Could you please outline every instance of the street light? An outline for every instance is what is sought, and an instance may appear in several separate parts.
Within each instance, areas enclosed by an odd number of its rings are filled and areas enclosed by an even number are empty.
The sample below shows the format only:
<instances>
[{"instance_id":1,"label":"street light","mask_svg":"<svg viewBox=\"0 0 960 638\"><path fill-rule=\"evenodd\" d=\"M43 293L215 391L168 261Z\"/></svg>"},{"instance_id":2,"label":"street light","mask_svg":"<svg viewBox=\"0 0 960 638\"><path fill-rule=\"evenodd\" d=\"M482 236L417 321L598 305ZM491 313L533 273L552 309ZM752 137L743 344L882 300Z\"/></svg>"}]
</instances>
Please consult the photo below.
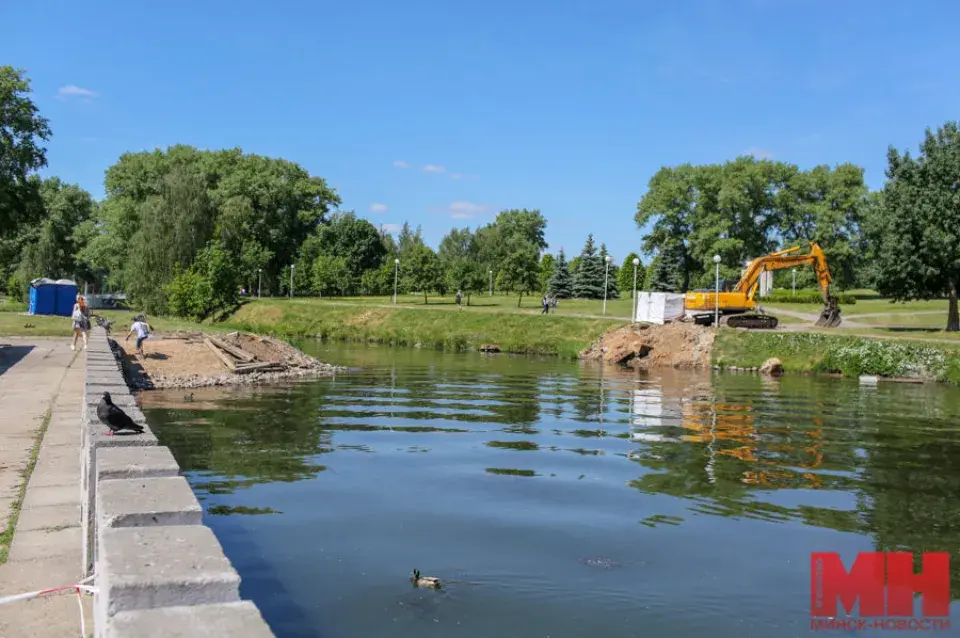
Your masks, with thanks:
<instances>
[{"instance_id":1,"label":"street light","mask_svg":"<svg viewBox=\"0 0 960 638\"><path fill-rule=\"evenodd\" d=\"M290 288L289 295L291 300L294 293L294 268L295 268L294 264L290 264Z\"/></svg>"},{"instance_id":2,"label":"street light","mask_svg":"<svg viewBox=\"0 0 960 638\"><path fill-rule=\"evenodd\" d=\"M608 277L609 265L612 259L608 254L605 259L605 270L604 291L603 306L603 310L602 314L606 315L605 314L606 308L608 281Z\"/></svg>"},{"instance_id":3,"label":"street light","mask_svg":"<svg viewBox=\"0 0 960 638\"><path fill-rule=\"evenodd\" d=\"M721 256L717 254L712 257L715 264L715 326L719 328L719 267L721 260Z\"/></svg>"},{"instance_id":4,"label":"street light","mask_svg":"<svg viewBox=\"0 0 960 638\"><path fill-rule=\"evenodd\" d=\"M632 303L634 311L633 314L635 321L636 314L637 298L636 300L637 284L637 272L640 262L639 258L635 257L632 261L634 268L633 289L631 298L633 301Z\"/></svg>"},{"instance_id":5,"label":"street light","mask_svg":"<svg viewBox=\"0 0 960 638\"><path fill-rule=\"evenodd\" d=\"M492 270L489 270L489 296L491 296L492 298L493 292L493 291Z\"/></svg>"},{"instance_id":6,"label":"street light","mask_svg":"<svg viewBox=\"0 0 960 638\"><path fill-rule=\"evenodd\" d=\"M400 260L397 258L395 258L395 272L394 293L394 297L393 302L395 306L397 303L398 275L398 271Z\"/></svg>"},{"instance_id":7,"label":"street light","mask_svg":"<svg viewBox=\"0 0 960 638\"><path fill-rule=\"evenodd\" d=\"M261 296L262 278L262 268L258 268L258 296L257 294L258 300Z\"/></svg>"},{"instance_id":8,"label":"street light","mask_svg":"<svg viewBox=\"0 0 960 638\"><path fill-rule=\"evenodd\" d=\"M793 281L792 284L793 296L795 296L796 292L796 268L792 268L792 277Z\"/></svg>"}]
</instances>

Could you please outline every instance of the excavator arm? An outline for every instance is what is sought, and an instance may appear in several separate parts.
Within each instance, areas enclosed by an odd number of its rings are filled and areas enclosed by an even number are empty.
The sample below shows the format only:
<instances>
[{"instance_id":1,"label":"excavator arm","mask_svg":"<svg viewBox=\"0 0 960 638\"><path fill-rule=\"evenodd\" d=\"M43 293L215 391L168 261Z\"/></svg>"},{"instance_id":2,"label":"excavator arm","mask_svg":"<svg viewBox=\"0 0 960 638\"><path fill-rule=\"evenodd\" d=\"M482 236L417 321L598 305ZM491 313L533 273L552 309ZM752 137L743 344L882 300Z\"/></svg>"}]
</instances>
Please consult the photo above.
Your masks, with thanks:
<instances>
[{"instance_id":1,"label":"excavator arm","mask_svg":"<svg viewBox=\"0 0 960 638\"><path fill-rule=\"evenodd\" d=\"M836 299L831 293L832 277L828 267L825 255L817 243L811 241L811 249L809 254L802 255L792 254L799 250L798 246L770 254L753 260L747 270L734 288L734 292L743 293L752 302L759 289L760 275L767 270L777 270L808 265L812 266L817 276L820 291L824 304L824 308L815 325L826 327L834 327L840 324L840 309Z\"/></svg>"}]
</instances>

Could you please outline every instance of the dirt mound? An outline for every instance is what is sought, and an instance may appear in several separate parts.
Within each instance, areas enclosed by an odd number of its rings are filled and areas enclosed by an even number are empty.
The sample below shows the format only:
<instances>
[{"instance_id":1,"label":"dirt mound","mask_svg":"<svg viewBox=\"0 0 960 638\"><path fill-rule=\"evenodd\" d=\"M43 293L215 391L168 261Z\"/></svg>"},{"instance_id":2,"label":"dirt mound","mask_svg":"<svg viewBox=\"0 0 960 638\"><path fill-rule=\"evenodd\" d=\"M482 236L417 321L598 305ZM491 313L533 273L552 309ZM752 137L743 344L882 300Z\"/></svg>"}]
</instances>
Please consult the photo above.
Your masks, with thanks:
<instances>
[{"instance_id":1,"label":"dirt mound","mask_svg":"<svg viewBox=\"0 0 960 638\"><path fill-rule=\"evenodd\" d=\"M234 333L214 336L196 332L176 332L152 335L144 344L145 357L136 356L130 343L120 340L116 342L115 353L121 360L129 385L144 389L183 388L254 383L298 377L330 374L342 369L322 362L279 340L246 333ZM211 343L223 345L242 357L233 361L222 349L212 347Z\"/></svg>"},{"instance_id":2,"label":"dirt mound","mask_svg":"<svg viewBox=\"0 0 960 638\"><path fill-rule=\"evenodd\" d=\"M606 363L622 364L639 369L656 367L691 368L708 367L715 333L709 328L689 323L676 322L660 326L645 324L623 326L610 330L588 348L581 352L581 359L602 361Z\"/></svg>"}]
</instances>

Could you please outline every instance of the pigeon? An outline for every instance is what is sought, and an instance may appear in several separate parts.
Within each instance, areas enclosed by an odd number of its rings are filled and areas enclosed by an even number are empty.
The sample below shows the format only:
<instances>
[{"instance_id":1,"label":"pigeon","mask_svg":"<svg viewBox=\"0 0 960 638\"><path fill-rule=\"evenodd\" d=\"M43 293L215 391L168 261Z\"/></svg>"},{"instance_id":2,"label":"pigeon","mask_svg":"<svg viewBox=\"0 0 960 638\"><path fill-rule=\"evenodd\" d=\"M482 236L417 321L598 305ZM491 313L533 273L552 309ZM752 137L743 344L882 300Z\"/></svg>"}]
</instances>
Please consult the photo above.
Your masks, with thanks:
<instances>
[{"instance_id":1,"label":"pigeon","mask_svg":"<svg viewBox=\"0 0 960 638\"><path fill-rule=\"evenodd\" d=\"M144 427L136 423L121 409L112 402L109 392L104 392L100 402L97 407L97 415L100 421L109 427L110 431L105 434L111 435L123 430L130 430L139 435L144 432Z\"/></svg>"},{"instance_id":2,"label":"pigeon","mask_svg":"<svg viewBox=\"0 0 960 638\"><path fill-rule=\"evenodd\" d=\"M194 399L194 393L192 392L188 395L184 395L184 401L187 402L192 402Z\"/></svg>"}]
</instances>

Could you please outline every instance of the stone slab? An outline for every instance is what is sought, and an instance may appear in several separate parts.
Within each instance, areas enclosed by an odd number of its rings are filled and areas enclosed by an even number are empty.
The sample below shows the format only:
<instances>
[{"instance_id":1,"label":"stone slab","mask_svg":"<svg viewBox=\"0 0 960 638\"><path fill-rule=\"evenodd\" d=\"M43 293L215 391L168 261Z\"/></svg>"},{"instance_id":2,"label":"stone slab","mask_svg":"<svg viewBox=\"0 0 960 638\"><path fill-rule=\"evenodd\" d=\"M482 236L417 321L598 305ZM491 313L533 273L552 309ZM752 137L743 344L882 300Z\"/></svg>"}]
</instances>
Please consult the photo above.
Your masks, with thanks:
<instances>
[{"instance_id":1,"label":"stone slab","mask_svg":"<svg viewBox=\"0 0 960 638\"><path fill-rule=\"evenodd\" d=\"M30 486L23 501L23 509L50 506L54 505L73 504L80 502L80 493L77 482L72 483L74 484L43 487L36 487Z\"/></svg>"},{"instance_id":2,"label":"stone slab","mask_svg":"<svg viewBox=\"0 0 960 638\"><path fill-rule=\"evenodd\" d=\"M56 505L44 506L21 510L18 522L17 532L42 530L51 531L55 529L80 526L81 507L79 501L75 503L68 503Z\"/></svg>"},{"instance_id":3,"label":"stone slab","mask_svg":"<svg viewBox=\"0 0 960 638\"><path fill-rule=\"evenodd\" d=\"M276 635L271 631L255 605L248 601L232 603L183 606L119 613L108 620L104 638L236 638L272 638Z\"/></svg>"},{"instance_id":4,"label":"stone slab","mask_svg":"<svg viewBox=\"0 0 960 638\"><path fill-rule=\"evenodd\" d=\"M103 601L98 601L97 621L103 621L119 612L175 606L239 602L239 576L224 554L221 546L210 529L201 525L103 529L99 531L98 584Z\"/></svg>"},{"instance_id":5,"label":"stone slab","mask_svg":"<svg viewBox=\"0 0 960 638\"><path fill-rule=\"evenodd\" d=\"M157 477L175 477L180 475L180 469L169 448L158 446L134 446L105 448L98 453L96 467L98 480Z\"/></svg>"},{"instance_id":6,"label":"stone slab","mask_svg":"<svg viewBox=\"0 0 960 638\"><path fill-rule=\"evenodd\" d=\"M80 554L78 550L82 542L82 531L79 526L59 529L23 531L17 530L10 548L9 559L18 561L47 559L57 556L76 557L76 567L80 566Z\"/></svg>"},{"instance_id":7,"label":"stone slab","mask_svg":"<svg viewBox=\"0 0 960 638\"><path fill-rule=\"evenodd\" d=\"M200 525L202 521L202 508L185 478L179 477L150 478L100 481L97 486L97 529L105 529L109 527L146 527L162 525Z\"/></svg>"}]
</instances>

